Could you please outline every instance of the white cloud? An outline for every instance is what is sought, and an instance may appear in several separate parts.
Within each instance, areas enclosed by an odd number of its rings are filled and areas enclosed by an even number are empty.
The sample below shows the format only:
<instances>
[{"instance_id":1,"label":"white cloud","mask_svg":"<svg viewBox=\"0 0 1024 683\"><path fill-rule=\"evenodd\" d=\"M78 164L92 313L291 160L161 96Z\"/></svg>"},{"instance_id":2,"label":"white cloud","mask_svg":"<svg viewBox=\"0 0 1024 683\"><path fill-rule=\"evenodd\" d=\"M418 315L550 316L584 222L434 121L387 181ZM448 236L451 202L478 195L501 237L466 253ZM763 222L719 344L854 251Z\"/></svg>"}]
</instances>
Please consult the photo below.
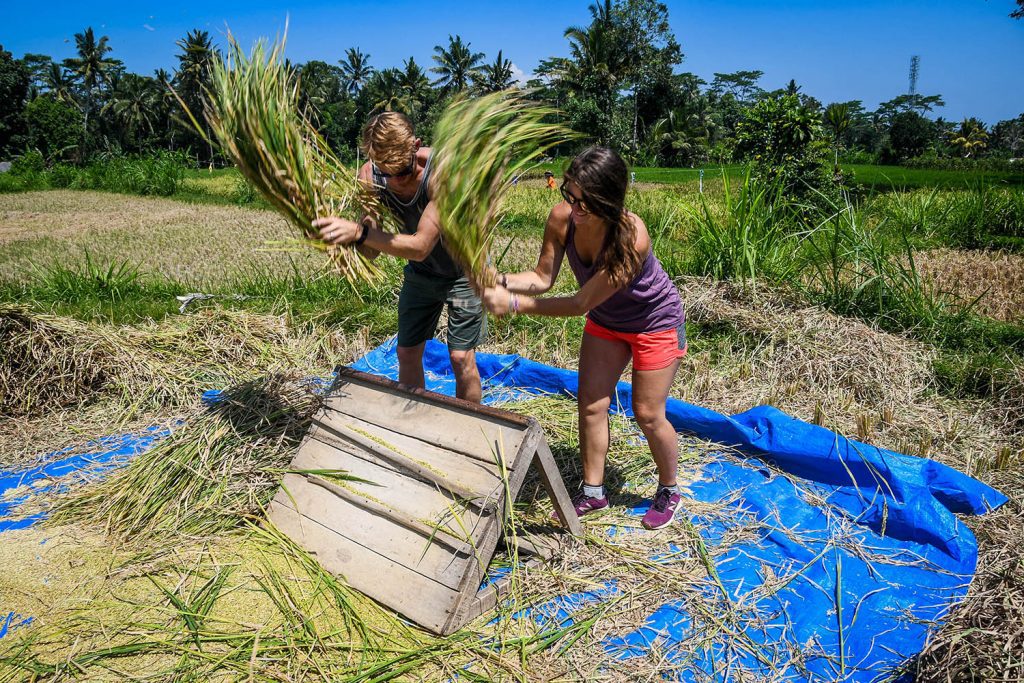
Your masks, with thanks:
<instances>
[{"instance_id":1,"label":"white cloud","mask_svg":"<svg viewBox=\"0 0 1024 683\"><path fill-rule=\"evenodd\" d=\"M144 26L142 27L149 31L155 31L156 29L147 23L142 25Z\"/></svg>"},{"instance_id":2,"label":"white cloud","mask_svg":"<svg viewBox=\"0 0 1024 683\"><path fill-rule=\"evenodd\" d=\"M513 62L511 66L512 75L517 85L524 86L531 77L531 75L526 73Z\"/></svg>"}]
</instances>

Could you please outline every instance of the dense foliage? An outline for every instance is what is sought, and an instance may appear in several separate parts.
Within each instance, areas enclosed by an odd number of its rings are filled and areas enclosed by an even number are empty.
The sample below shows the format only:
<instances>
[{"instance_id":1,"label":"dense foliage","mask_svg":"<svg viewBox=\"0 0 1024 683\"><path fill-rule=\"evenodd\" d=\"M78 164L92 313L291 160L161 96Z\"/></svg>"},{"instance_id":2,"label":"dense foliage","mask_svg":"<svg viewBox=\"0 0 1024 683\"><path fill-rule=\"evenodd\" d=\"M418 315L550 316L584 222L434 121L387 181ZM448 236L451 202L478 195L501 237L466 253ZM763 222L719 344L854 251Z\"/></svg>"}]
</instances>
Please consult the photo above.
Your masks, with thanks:
<instances>
[{"instance_id":1,"label":"dense foliage","mask_svg":"<svg viewBox=\"0 0 1024 683\"><path fill-rule=\"evenodd\" d=\"M616 146L632 164L644 166L692 166L752 160L762 167L759 172L786 175L786 184L825 187L838 162L895 163L932 168L1009 170L1024 151L1024 115L990 125L972 117L954 123L934 114L944 103L941 95L899 94L870 111L860 100L822 104L793 81L778 91L762 88L762 70L715 73L711 82L681 70L684 54L671 29L666 5L656 0L598 0L589 7L589 22L565 28L563 55L543 60L530 79L521 75L506 50L488 57L460 35L450 35L434 47L429 65L409 57L399 65L375 66L371 55L351 46L336 63L314 60L293 66L302 105L341 160L355 161L361 124L373 113L394 109L408 114L426 142L452 97L481 95L514 87L562 112L560 122L582 134L573 147L555 150L562 156L595 142ZM0 158L9 158L33 149L50 165L63 162L87 164L99 154L139 154L160 150L185 152L195 165L223 164L215 149L185 121L180 103L201 112L212 65L223 57L209 32L195 28L178 41L174 73L159 69L151 75L128 73L107 38L88 28L74 36L75 55L59 62L38 53L17 59L0 48Z\"/></svg>"}]
</instances>

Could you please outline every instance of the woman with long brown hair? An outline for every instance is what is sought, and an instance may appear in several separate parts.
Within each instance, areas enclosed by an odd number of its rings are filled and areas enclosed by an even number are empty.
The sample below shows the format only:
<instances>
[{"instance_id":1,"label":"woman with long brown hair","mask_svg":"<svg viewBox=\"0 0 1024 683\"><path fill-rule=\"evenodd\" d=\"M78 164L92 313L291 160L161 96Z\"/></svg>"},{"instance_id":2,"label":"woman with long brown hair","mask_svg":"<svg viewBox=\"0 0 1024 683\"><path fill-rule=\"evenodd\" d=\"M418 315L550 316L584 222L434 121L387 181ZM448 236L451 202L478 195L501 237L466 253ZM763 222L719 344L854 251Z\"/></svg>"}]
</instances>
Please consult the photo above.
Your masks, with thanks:
<instances>
[{"instance_id":1,"label":"woman with long brown hair","mask_svg":"<svg viewBox=\"0 0 1024 683\"><path fill-rule=\"evenodd\" d=\"M497 275L497 286L484 290L484 304L494 315L523 314L555 316L587 316L580 352L578 401L583 479L580 492L573 498L577 514L583 515L609 506L603 483L609 443L608 409L618 379L632 358L633 413L649 444L658 471L659 485L642 525L649 529L661 528L672 521L681 501L677 485L678 437L665 415L666 399L686 347L683 309L678 292L652 251L650 238L642 219L624 208L629 171L619 155L606 147L590 147L571 162L561 188L563 199L549 214L537 267L530 271ZM555 282L565 257L581 288L571 296L541 297Z\"/></svg>"}]
</instances>

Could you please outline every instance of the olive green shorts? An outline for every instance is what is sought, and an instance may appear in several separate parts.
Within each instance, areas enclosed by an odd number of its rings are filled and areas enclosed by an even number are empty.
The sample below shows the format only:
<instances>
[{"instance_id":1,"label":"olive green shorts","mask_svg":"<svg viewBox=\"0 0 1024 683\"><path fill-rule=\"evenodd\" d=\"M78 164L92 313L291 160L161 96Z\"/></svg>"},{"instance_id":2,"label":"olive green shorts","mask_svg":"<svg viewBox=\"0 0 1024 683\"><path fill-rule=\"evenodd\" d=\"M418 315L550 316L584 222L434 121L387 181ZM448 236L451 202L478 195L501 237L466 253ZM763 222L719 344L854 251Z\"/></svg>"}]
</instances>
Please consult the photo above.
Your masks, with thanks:
<instances>
[{"instance_id":1,"label":"olive green shorts","mask_svg":"<svg viewBox=\"0 0 1024 683\"><path fill-rule=\"evenodd\" d=\"M484 340L486 332L486 318L481 301L469 284L466 276L453 280L429 277L406 269L399 298L398 321L398 346L413 347L433 338L443 309L447 304L448 310L447 343L450 349L466 351L476 348Z\"/></svg>"}]
</instances>

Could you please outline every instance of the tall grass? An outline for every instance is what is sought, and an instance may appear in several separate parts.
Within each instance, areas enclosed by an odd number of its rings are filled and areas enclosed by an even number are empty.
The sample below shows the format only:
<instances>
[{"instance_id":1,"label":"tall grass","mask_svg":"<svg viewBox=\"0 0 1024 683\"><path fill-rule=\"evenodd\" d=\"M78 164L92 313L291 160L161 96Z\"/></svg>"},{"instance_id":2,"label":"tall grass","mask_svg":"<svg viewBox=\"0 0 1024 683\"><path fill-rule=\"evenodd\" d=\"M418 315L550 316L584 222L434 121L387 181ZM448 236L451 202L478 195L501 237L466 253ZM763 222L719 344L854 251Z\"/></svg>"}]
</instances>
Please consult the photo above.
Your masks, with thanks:
<instances>
[{"instance_id":1,"label":"tall grass","mask_svg":"<svg viewBox=\"0 0 1024 683\"><path fill-rule=\"evenodd\" d=\"M10 173L0 174L0 192L58 189L96 190L148 196L172 196L180 190L188 162L184 153L160 151L151 154L134 156L126 156L118 154L102 154L90 161L87 165L79 167L63 164L58 164L48 168L31 164L13 169Z\"/></svg>"},{"instance_id":2,"label":"tall grass","mask_svg":"<svg viewBox=\"0 0 1024 683\"><path fill-rule=\"evenodd\" d=\"M970 313L974 303L959 300L922 275L917 265L914 249L907 234L908 223L898 223L889 235L885 225L871 225L865 210L857 207L845 196L841 202L829 201L813 231L802 240L802 256L799 277L793 281L813 300L838 313L874 320L891 329L916 330L926 336L932 336L942 328L962 323ZM912 208L928 211L931 200ZM909 224L909 230L920 228L918 224Z\"/></svg>"},{"instance_id":3,"label":"tall grass","mask_svg":"<svg viewBox=\"0 0 1024 683\"><path fill-rule=\"evenodd\" d=\"M720 279L734 279L755 284L758 278L786 280L795 276L796 256L799 241L794 235L793 209L785 202L779 185L761 182L752 177L749 169L737 188L728 175L723 173L722 203L714 203L701 194L698 205L689 211L692 225L687 246L691 272Z\"/></svg>"}]
</instances>

